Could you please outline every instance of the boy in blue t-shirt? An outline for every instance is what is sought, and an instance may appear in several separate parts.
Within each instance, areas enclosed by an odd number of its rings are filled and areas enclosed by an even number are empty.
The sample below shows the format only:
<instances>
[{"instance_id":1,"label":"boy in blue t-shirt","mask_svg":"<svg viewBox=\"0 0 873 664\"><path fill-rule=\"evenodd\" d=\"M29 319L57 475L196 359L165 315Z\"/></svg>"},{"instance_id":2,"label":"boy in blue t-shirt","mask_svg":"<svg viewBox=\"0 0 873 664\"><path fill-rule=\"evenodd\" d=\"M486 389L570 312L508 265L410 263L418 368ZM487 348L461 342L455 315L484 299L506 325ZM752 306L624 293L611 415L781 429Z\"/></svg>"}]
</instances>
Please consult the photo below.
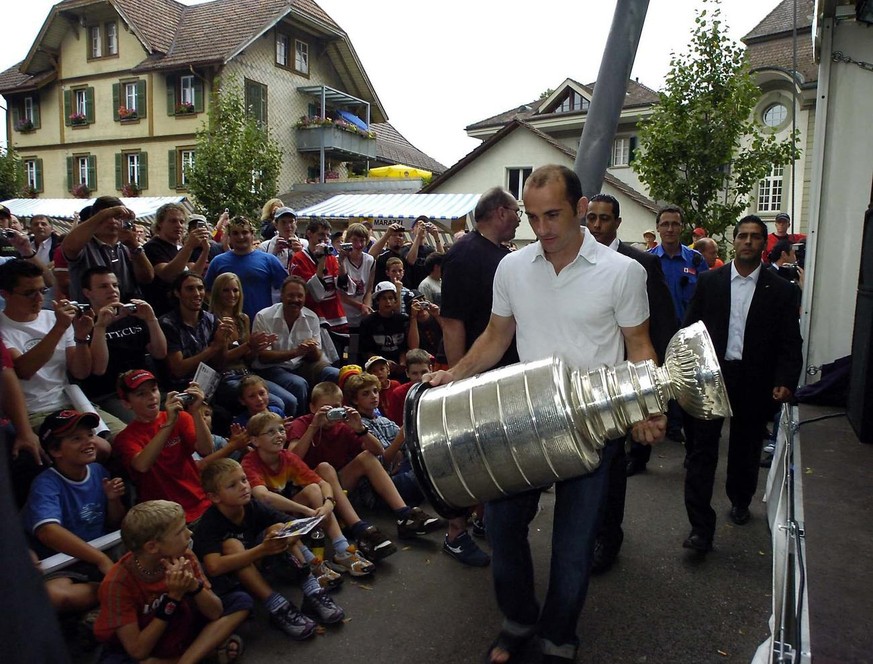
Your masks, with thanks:
<instances>
[{"instance_id":1,"label":"boy in blue t-shirt","mask_svg":"<svg viewBox=\"0 0 873 664\"><path fill-rule=\"evenodd\" d=\"M54 606L60 610L85 611L97 605L99 581L114 563L104 552L90 545L89 541L105 534L119 525L125 511L121 498L126 490L120 478L110 479L107 471L96 461L97 451L94 430L99 424L98 415L67 409L51 413L40 426L39 439L54 465L36 477L32 485L22 515L25 528L35 541L34 546L41 559L60 552L75 558L80 562L65 569L46 581L46 589Z\"/></svg>"}]
</instances>

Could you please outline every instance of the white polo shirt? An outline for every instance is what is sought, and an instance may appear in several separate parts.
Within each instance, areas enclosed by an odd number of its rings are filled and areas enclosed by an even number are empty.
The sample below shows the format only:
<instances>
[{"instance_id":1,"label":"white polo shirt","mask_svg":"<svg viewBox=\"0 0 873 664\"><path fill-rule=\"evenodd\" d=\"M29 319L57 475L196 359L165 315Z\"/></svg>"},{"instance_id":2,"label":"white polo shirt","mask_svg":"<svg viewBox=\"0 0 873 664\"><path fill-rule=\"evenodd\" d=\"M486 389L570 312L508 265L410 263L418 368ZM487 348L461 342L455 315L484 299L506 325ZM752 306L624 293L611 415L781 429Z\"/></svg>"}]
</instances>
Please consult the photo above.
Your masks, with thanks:
<instances>
[{"instance_id":1,"label":"white polo shirt","mask_svg":"<svg viewBox=\"0 0 873 664\"><path fill-rule=\"evenodd\" d=\"M516 340L519 356L522 361L530 361L557 354L574 367L586 370L602 366L612 366L625 360L625 349L620 327L632 327L642 324L649 316L645 269L640 264L598 243L587 228L583 227L584 239L577 257L558 274L546 259L540 243L536 242L506 256L499 264L494 280L492 313L506 317L514 316L517 325Z\"/></svg>"}]
</instances>

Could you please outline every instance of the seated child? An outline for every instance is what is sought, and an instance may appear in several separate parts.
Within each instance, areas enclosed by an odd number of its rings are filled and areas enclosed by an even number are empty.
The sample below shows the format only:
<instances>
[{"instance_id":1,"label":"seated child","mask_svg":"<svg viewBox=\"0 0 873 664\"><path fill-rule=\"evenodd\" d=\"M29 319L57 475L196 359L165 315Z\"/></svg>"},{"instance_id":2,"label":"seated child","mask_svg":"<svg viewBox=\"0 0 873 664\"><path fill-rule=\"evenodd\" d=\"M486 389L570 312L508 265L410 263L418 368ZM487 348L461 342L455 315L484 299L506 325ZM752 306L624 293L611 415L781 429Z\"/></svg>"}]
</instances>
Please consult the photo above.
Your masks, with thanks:
<instances>
[{"instance_id":1,"label":"seated child","mask_svg":"<svg viewBox=\"0 0 873 664\"><path fill-rule=\"evenodd\" d=\"M290 551L299 538L277 537L276 533L288 519L286 515L252 497L251 487L241 466L231 459L219 459L207 465L202 472L203 486L212 504L197 525L194 536L194 551L203 561L204 567L220 596L242 587L265 605L273 625L295 640L303 640L315 634L316 623L304 614L314 616L320 623L331 624L344 620L344 612L321 587L307 566L297 574L299 564ZM262 566L270 567L278 573L292 571L298 576L304 593L302 612L289 600L270 586L261 571Z\"/></svg>"},{"instance_id":2,"label":"seated child","mask_svg":"<svg viewBox=\"0 0 873 664\"><path fill-rule=\"evenodd\" d=\"M383 409L389 409L393 407L392 394L395 389L400 386L399 381L390 378L391 367L389 361L380 356L373 356L364 365L364 371L376 376L380 382L380 403ZM395 420L391 418L396 424L401 424L402 420L402 415L400 420ZM399 411L402 413L402 403Z\"/></svg>"},{"instance_id":3,"label":"seated child","mask_svg":"<svg viewBox=\"0 0 873 664\"><path fill-rule=\"evenodd\" d=\"M372 573L374 566L370 561L360 556L349 544L341 530L334 511L347 523L351 524L352 533L360 533L361 549L368 558L378 560L396 552L396 546L375 527L362 521L357 515L340 485L333 486L307 466L299 456L285 449L286 435L283 419L274 413L261 413L250 419L247 429L256 452L247 455L242 463L252 489L253 496L268 505L283 512L305 516L325 515L324 521L320 524L331 539L335 551L334 562L354 576L362 576ZM331 570L319 559L313 557L311 552L304 550L304 556L320 580Z\"/></svg>"},{"instance_id":4,"label":"seated child","mask_svg":"<svg viewBox=\"0 0 873 664\"><path fill-rule=\"evenodd\" d=\"M360 353L362 357L382 356L399 366L402 362L407 348L406 336L410 318L396 309L397 295L394 284L385 280L377 284L374 291L374 312L362 319L359 329L359 339Z\"/></svg>"},{"instance_id":5,"label":"seated child","mask_svg":"<svg viewBox=\"0 0 873 664\"><path fill-rule=\"evenodd\" d=\"M405 436L402 428L386 417L378 413L380 380L368 372L350 376L345 380L343 391L346 403L354 408L360 413L362 421L380 442L384 449L382 457L383 464L404 501L410 505L419 505L424 498L404 449Z\"/></svg>"},{"instance_id":6,"label":"seated child","mask_svg":"<svg viewBox=\"0 0 873 664\"><path fill-rule=\"evenodd\" d=\"M265 381L259 375L249 374L242 379L239 384L239 399L247 411L233 418L233 423L245 427L251 416L262 412L273 412L284 418L285 412L270 403L269 392Z\"/></svg>"},{"instance_id":7,"label":"seated child","mask_svg":"<svg viewBox=\"0 0 873 664\"><path fill-rule=\"evenodd\" d=\"M123 481L119 478L110 479L107 471L96 461L97 453L94 430L100 422L96 414L61 409L48 415L40 427L39 438L53 465L35 478L22 513L25 528L36 540L34 547L40 559L58 553L64 553L80 561L46 578L45 586L52 604L59 611L85 612L98 604L98 584L114 563L104 552L90 545L89 541L99 537L118 527L125 510L121 500L125 490Z\"/></svg>"},{"instance_id":8,"label":"seated child","mask_svg":"<svg viewBox=\"0 0 873 664\"><path fill-rule=\"evenodd\" d=\"M404 405L407 393L414 385L420 382L424 374L432 371L432 357L429 352L418 348L407 351L406 361L406 373L408 382L389 389L384 395L380 390L380 410L383 415L398 425L403 425L403 417Z\"/></svg>"},{"instance_id":9,"label":"seated child","mask_svg":"<svg viewBox=\"0 0 873 664\"><path fill-rule=\"evenodd\" d=\"M205 457L213 450L212 434L207 426L200 407L203 397L202 390L194 383L184 392L192 397L191 408L194 416L184 411L179 392L168 392L164 411L160 410L160 394L155 376L146 370L131 370L120 375L118 381L118 392L123 404L134 412L134 420L115 438L114 449L136 486L139 500L171 499L182 505L189 523L200 517L210 504L200 484L199 471L191 453L196 452Z\"/></svg>"},{"instance_id":10,"label":"seated child","mask_svg":"<svg viewBox=\"0 0 873 664\"><path fill-rule=\"evenodd\" d=\"M310 405L311 414L295 419L288 427L289 449L300 456L310 468L329 481L330 472L335 468L342 488L353 491L361 479L366 478L375 492L395 514L399 538L405 538L427 534L443 527L444 522L416 507L411 507L404 502L379 459L384 451L380 442L363 423L360 414L354 408L342 406L343 394L337 384L324 382L313 387ZM336 420L327 418L329 411L346 413L344 419Z\"/></svg>"},{"instance_id":11,"label":"seated child","mask_svg":"<svg viewBox=\"0 0 873 664\"><path fill-rule=\"evenodd\" d=\"M94 626L95 636L106 644L103 661L126 663L153 658L161 660L198 662L219 650L228 659L240 655L242 642L233 632L249 615L253 601L244 593L238 593L223 605L206 580L196 556L188 549L191 533L186 524L184 509L172 501L157 500L143 502L131 508L121 525L122 539L129 551L110 569L100 587L101 609Z\"/></svg>"}]
</instances>

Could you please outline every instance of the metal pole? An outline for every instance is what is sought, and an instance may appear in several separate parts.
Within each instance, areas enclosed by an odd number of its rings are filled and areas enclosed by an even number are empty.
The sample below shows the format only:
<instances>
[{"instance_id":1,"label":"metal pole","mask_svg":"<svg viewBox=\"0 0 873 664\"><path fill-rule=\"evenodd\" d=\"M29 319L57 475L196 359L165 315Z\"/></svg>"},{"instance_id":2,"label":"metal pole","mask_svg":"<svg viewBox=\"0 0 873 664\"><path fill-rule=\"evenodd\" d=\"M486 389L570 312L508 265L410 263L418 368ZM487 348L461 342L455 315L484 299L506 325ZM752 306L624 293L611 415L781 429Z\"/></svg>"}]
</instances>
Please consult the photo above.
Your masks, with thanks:
<instances>
[{"instance_id":1,"label":"metal pole","mask_svg":"<svg viewBox=\"0 0 873 664\"><path fill-rule=\"evenodd\" d=\"M648 6L648 0L617 0L614 16L591 103L587 116L574 165L574 170L580 178L584 195L589 197L600 192L621 111L625 101L627 86L641 34Z\"/></svg>"}]
</instances>

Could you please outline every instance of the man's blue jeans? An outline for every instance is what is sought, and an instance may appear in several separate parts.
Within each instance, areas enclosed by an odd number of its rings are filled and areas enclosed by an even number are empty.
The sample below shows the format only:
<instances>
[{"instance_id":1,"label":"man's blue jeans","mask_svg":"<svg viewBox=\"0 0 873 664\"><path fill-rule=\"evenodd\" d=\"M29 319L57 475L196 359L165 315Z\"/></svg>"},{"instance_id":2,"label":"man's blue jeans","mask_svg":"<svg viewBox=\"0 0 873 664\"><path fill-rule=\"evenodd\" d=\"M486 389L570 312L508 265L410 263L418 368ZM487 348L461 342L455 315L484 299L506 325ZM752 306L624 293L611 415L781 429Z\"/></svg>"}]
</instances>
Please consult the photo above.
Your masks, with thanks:
<instances>
[{"instance_id":1,"label":"man's blue jeans","mask_svg":"<svg viewBox=\"0 0 873 664\"><path fill-rule=\"evenodd\" d=\"M552 536L550 577L546 599L541 612L535 593L533 563L528 539L529 525L537 512L541 491L533 490L486 504L485 521L492 548L492 574L498 606L505 617L504 629L516 634L538 632L543 641L544 653L570 658L575 656L579 641L575 631L586 598L595 539L601 516L601 505L606 494L609 467L618 445L625 444L623 438L609 441L603 450L601 466L591 474L555 483L555 502Z\"/></svg>"}]
</instances>

